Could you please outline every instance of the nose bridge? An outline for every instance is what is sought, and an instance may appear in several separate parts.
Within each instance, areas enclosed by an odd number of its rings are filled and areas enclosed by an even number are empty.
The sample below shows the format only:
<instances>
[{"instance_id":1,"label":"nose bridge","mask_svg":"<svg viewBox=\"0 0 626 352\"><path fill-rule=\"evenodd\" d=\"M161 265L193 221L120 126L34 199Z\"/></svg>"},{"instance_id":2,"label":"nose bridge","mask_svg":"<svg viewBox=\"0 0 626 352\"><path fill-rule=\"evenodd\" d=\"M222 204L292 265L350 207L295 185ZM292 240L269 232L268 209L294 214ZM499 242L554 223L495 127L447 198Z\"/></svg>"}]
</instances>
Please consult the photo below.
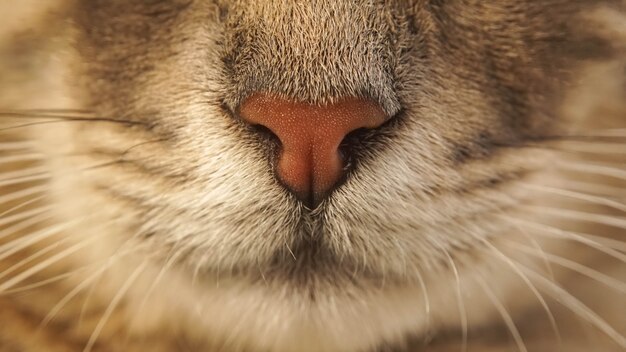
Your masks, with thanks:
<instances>
[{"instance_id":1,"label":"nose bridge","mask_svg":"<svg viewBox=\"0 0 626 352\"><path fill-rule=\"evenodd\" d=\"M342 141L350 132L360 128L376 128L386 120L386 115L379 105L371 101L358 98L345 98L331 104L319 105L290 101L275 96L263 94L255 94L247 99L241 106L240 113L243 119L249 123L263 125L274 133L281 143L276 172L279 180L301 199L313 204L318 203L342 177L344 163L339 154L339 147Z\"/></svg>"},{"instance_id":2,"label":"nose bridge","mask_svg":"<svg viewBox=\"0 0 626 352\"><path fill-rule=\"evenodd\" d=\"M232 88L225 100L228 106L234 109L242 103L241 99L259 92L267 92L317 104L324 104L342 97L357 96L367 96L377 101L389 116L395 114L400 108L400 102L396 94L393 41L388 40L389 24L375 5L341 1L324 0L311 2L305 1L281 0L274 2L245 2L249 5L237 15L229 18L224 55L229 83Z\"/></svg>"}]
</instances>

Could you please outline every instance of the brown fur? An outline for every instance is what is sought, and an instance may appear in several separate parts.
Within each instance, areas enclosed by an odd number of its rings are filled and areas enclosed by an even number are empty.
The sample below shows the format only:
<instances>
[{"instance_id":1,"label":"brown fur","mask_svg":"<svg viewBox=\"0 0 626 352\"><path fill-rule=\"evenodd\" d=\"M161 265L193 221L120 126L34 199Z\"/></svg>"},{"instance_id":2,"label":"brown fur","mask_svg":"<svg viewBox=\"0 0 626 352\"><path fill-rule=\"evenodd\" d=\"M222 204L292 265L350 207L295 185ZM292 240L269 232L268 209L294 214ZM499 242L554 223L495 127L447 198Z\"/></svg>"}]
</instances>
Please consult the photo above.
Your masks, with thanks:
<instances>
[{"instance_id":1,"label":"brown fur","mask_svg":"<svg viewBox=\"0 0 626 352\"><path fill-rule=\"evenodd\" d=\"M554 351L618 351L625 347L624 270L624 176L609 177L588 165L600 162L621 176L625 170L624 41L624 3L619 1L377 1L368 3L347 1L55 0L43 9L27 0L18 8L0 0L0 9L26 19L0 25L0 158L15 156L16 160L0 164L0 197L42 186L43 192L0 203L0 266L0 351L406 351L452 351L467 347L467 351ZM238 105L249 95L261 90L299 101L322 104L347 96L374 98L393 118L380 129L355 136L350 175L318 209L309 210L278 184L271 169L275 145L239 120ZM585 244L537 227L538 222L563 231L596 235ZM542 302L544 296L560 330L560 344ZM45 206L50 210L7 223L1 221ZM578 312L565 293L575 296L593 312ZM557 291L523 267L558 283ZM47 216L22 229L10 229L40 216ZM59 225L59 232L24 242ZM5 185L21 175L37 179ZM572 182L586 182L590 189L572 188ZM586 221L587 213L605 216ZM32 146L12 148L27 140Z\"/></svg>"}]
</instances>

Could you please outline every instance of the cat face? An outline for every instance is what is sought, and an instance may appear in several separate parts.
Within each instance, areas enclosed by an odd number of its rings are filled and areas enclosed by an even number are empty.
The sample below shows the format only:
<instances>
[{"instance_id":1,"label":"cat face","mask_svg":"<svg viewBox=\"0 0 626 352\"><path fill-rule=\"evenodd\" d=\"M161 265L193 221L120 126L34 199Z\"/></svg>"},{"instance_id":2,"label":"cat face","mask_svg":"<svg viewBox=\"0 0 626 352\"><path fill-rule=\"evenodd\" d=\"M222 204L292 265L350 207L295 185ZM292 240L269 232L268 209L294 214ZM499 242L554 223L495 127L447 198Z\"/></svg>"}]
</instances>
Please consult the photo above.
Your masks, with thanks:
<instances>
[{"instance_id":1,"label":"cat face","mask_svg":"<svg viewBox=\"0 0 626 352\"><path fill-rule=\"evenodd\" d=\"M558 59L542 60L552 54L549 46L567 34L556 32L554 18L533 17L534 12L556 5L534 5L507 2L492 6L476 2L387 2L373 3L325 2L302 4L288 1L271 3L241 1L222 3L178 1L164 2L95 2L77 5L77 77L82 80L78 93L88 109L128 123L81 124L75 148L110 157L113 163L93 173L86 186L125 201L120 210L130 207L141 214L136 225L157 243L180 246L190 251L189 260L210 272L225 267L247 272L258 266L278 273L293 265L293 256L307 262L300 270L361 271L365 277L391 277L401 281L415 279L408 267L433 266L455 247L470 248L478 244L475 239L493 235L486 229L467 235L468 229L493 220L491 214L514 200L504 200L509 183L541 170L514 145L551 133L556 118L549 109ZM379 104L390 118L382 127L364 132L349 148L352 166L344 182L311 211L276 181L275 169L276 144L241 121L239 108L245 99L255 93L271 93L293 101L324 105L345 97L365 97ZM574 11L564 6L562 12Z\"/></svg>"},{"instance_id":2,"label":"cat face","mask_svg":"<svg viewBox=\"0 0 626 352\"><path fill-rule=\"evenodd\" d=\"M42 139L55 140L66 135L61 148L77 158L54 158L59 190L70 186L80 190L64 201L72 214L92 215L100 227L119 219L110 241L140 240L163 254L179 253L175 260L189 280L198 276L211 285L217 276L254 285L259 283L294 293L313 308L319 298L345 292L365 292L379 286L417 289L425 283L435 285L437 274L451 282L455 268L493 261L483 253L485 247L519 232L502 217L520 212L536 195L520 190L519 184L550 176L551 155L547 150L522 147L531 142L542 142L560 134L570 122L558 114L560 92L577 60L599 52L602 41L582 41L579 33L567 29L571 19L591 6L584 1L498 1L384 1L364 2L332 1L103 1L95 0L73 5L73 49L67 52L73 100L92 113L84 121L47 128ZM387 117L379 127L352 132L340 143L345 152L345 176L316 204L305 203L283 185L276 171L282 145L271 132L261 131L242 117L242 105L256 94L275 96L285 101L324 107L352 97L375 103Z\"/></svg>"}]
</instances>

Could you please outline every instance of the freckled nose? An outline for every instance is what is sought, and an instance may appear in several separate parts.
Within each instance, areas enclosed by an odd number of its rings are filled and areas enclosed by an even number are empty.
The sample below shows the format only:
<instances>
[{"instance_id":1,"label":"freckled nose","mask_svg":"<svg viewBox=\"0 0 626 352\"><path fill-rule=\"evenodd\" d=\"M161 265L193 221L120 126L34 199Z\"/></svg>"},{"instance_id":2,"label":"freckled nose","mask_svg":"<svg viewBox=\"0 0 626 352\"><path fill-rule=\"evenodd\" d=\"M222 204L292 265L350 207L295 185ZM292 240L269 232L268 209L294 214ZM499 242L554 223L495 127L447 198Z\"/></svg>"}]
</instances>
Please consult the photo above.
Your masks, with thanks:
<instances>
[{"instance_id":1,"label":"freckled nose","mask_svg":"<svg viewBox=\"0 0 626 352\"><path fill-rule=\"evenodd\" d=\"M280 181L303 202L310 206L316 206L342 178L344 173L344 161L340 155L339 146L349 133L360 128L377 128L386 121L387 116L379 105L371 101L357 98L344 98L332 104L316 105L291 101L265 94L254 94L245 100L238 110L241 116L248 124L264 126L277 136L281 143L276 170L276 174Z\"/></svg>"}]
</instances>

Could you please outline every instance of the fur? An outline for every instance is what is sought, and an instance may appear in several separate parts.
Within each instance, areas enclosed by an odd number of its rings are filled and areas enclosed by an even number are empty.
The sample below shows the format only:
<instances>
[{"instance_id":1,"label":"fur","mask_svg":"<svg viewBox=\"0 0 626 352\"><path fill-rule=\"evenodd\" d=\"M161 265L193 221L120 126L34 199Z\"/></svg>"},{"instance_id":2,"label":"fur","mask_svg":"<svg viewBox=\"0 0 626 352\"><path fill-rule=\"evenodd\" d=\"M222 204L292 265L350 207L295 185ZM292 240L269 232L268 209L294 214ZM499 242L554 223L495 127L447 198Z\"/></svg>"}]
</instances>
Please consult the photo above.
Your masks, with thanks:
<instances>
[{"instance_id":1,"label":"fur","mask_svg":"<svg viewBox=\"0 0 626 352\"><path fill-rule=\"evenodd\" d=\"M626 347L624 296L624 203L626 124L624 101L624 3L619 1L369 1L231 1L57 0L36 12L28 0L22 8L5 9L28 18L29 29L12 22L0 26L2 57L0 157L15 158L1 164L0 198L38 187L44 191L0 204L0 351L385 351L510 350L619 351ZM325 104L348 95L374 99L392 118L381 128L357 136L350 175L317 209L308 209L278 183L272 170L274 144L241 121L237 108L246 97L261 90L301 102Z\"/></svg>"}]
</instances>

